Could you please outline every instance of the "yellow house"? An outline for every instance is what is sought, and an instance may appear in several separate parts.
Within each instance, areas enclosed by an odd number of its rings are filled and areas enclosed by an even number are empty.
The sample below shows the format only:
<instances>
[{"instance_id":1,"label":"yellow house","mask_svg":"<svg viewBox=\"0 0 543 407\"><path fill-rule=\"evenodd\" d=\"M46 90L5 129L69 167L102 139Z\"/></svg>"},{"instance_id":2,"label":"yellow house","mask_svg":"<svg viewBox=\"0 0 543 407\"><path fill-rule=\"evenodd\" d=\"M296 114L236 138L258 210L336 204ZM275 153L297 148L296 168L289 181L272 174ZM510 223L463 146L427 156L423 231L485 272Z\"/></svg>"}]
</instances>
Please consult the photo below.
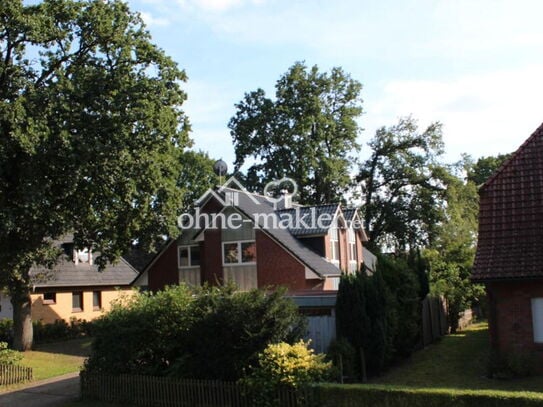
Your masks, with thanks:
<instances>
[{"instance_id":1,"label":"yellow house","mask_svg":"<svg viewBox=\"0 0 543 407\"><path fill-rule=\"evenodd\" d=\"M116 264L108 264L101 272L93 262L93 253L88 250L75 250L72 242L63 240L60 244L65 254L53 269L48 269L40 267L33 267L30 273L33 281L32 300L32 320L47 323L52 323L56 320L62 319L68 322L73 318L90 321L100 316L111 308L111 302L122 296L132 295L133 291L131 284L139 273L125 258L121 258ZM9 299L6 295L1 295L0 302L0 317L13 318L13 313Z\"/></svg>"}]
</instances>

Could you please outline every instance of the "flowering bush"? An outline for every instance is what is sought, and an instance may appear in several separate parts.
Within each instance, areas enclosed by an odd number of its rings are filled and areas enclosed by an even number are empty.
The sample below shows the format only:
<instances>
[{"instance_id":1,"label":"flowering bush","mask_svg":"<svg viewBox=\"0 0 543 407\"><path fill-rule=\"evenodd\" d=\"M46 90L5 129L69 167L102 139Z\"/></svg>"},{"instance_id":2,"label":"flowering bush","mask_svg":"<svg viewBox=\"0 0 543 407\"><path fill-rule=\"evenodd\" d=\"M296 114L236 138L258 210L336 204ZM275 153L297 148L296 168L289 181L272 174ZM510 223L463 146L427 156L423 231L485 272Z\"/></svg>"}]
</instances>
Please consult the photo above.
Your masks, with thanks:
<instances>
[{"instance_id":1,"label":"flowering bush","mask_svg":"<svg viewBox=\"0 0 543 407\"><path fill-rule=\"evenodd\" d=\"M332 368L331 362L324 361L325 354L315 354L313 350L308 348L308 344L302 340L292 345L284 342L268 345L264 351L258 355L258 361L259 365L252 370L251 374L244 379L246 383L250 384L269 385L276 386L280 385L291 386L295 388L308 383L323 381L328 378Z\"/></svg>"}]
</instances>

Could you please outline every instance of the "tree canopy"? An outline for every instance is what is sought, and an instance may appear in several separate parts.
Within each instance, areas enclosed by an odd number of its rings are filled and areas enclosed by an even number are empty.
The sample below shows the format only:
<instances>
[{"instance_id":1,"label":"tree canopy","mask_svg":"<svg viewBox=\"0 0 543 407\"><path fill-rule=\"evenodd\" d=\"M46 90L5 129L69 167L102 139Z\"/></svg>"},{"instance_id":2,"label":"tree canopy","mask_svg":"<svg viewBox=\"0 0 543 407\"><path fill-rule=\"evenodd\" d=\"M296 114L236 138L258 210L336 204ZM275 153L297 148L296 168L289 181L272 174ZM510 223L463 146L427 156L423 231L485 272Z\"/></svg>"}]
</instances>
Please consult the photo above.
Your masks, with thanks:
<instances>
[{"instance_id":1,"label":"tree canopy","mask_svg":"<svg viewBox=\"0 0 543 407\"><path fill-rule=\"evenodd\" d=\"M228 124L234 144L236 157L235 169L239 170L247 162L253 163L248 167L246 181L250 188L261 190L268 181L289 177L297 182L300 194L300 201L307 204L316 204L342 201L343 194L350 184L350 171L354 158L353 154L358 151L357 137L359 130L357 119L362 114L361 85L340 68L334 68L328 73L321 73L316 65L309 68L302 62L296 62L275 84L275 100L269 99L261 88L247 94L236 106L237 111Z\"/></svg>"},{"instance_id":2,"label":"tree canopy","mask_svg":"<svg viewBox=\"0 0 543 407\"><path fill-rule=\"evenodd\" d=\"M139 15L131 12L126 4L117 0L105 2L98 0L47 0L35 5L26 5L20 0L9 0L0 2L0 225L0 284L8 286L14 307L15 345L21 349L28 348L31 342L30 307L28 289L31 284L29 270L33 264L52 265L60 254L51 246L51 240L67 232L73 232L76 247L90 247L101 255L96 260L102 266L108 261L115 261L135 240L148 247L175 231L175 220L183 191L178 186L181 152L190 145L188 120L181 108L186 96L179 85L187 78L173 60L152 43Z\"/></svg>"},{"instance_id":3,"label":"tree canopy","mask_svg":"<svg viewBox=\"0 0 543 407\"><path fill-rule=\"evenodd\" d=\"M443 154L442 128L440 123L433 123L423 131L419 131L416 121L409 116L400 120L395 126L378 128L373 139L368 143L371 152L370 157L361 164L357 176L358 192L361 196L364 215L364 225L371 241L375 245L385 245L390 248L401 250L418 247L429 242L434 234L434 225L439 221L441 196L444 189L440 180L443 169L438 159Z\"/></svg>"},{"instance_id":4,"label":"tree canopy","mask_svg":"<svg viewBox=\"0 0 543 407\"><path fill-rule=\"evenodd\" d=\"M467 167L467 179L476 185L479 186L485 183L501 166L506 160L510 158L512 154L499 154L496 156L485 156L481 157L474 162L473 163L470 156L466 161Z\"/></svg>"}]
</instances>

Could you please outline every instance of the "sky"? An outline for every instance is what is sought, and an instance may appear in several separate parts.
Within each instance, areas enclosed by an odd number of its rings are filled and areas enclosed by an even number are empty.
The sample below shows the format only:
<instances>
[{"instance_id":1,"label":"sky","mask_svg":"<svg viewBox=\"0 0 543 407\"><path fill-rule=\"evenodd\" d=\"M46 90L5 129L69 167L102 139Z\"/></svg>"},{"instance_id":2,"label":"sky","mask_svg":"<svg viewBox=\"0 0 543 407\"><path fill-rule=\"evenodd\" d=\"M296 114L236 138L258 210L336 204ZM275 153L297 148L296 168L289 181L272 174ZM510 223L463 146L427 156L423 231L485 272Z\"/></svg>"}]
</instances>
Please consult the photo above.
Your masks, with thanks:
<instances>
[{"instance_id":1,"label":"sky","mask_svg":"<svg viewBox=\"0 0 543 407\"><path fill-rule=\"evenodd\" d=\"M183 107L191 122L194 148L206 151L214 158L223 158L232 169L234 150L227 124L245 93L261 88L273 99L275 82L297 61L304 61L309 66L317 65L322 72L338 66L363 84L362 94L364 113L360 119L361 157L367 156L369 149L366 145L379 127L395 125L401 116L414 116L422 129L435 121L442 122L447 162L456 162L464 152L477 157L515 151L543 121L543 2L523 0L286 0L128 0L131 10L140 12L154 41L186 71L189 80L182 86L189 98Z\"/></svg>"}]
</instances>

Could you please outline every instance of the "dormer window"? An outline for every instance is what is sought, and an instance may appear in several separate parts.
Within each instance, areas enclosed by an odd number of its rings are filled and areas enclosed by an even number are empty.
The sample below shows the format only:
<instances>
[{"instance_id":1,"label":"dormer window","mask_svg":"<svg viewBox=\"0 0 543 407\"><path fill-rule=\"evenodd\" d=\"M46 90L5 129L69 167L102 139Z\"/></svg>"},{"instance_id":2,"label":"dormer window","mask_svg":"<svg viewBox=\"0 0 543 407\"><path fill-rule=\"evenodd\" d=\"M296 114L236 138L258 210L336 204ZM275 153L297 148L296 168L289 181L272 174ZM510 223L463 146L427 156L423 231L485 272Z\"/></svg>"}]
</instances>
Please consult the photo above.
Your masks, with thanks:
<instances>
[{"instance_id":1,"label":"dormer window","mask_svg":"<svg viewBox=\"0 0 543 407\"><path fill-rule=\"evenodd\" d=\"M73 260L76 265L80 263L86 263L90 265L94 264L93 263L92 255L92 251L87 248L79 250L80 249L74 249L73 252Z\"/></svg>"},{"instance_id":2,"label":"dormer window","mask_svg":"<svg viewBox=\"0 0 543 407\"><path fill-rule=\"evenodd\" d=\"M83 249L85 250L78 250L77 253L78 261L82 263L86 263L89 262L89 250L87 249Z\"/></svg>"}]
</instances>

